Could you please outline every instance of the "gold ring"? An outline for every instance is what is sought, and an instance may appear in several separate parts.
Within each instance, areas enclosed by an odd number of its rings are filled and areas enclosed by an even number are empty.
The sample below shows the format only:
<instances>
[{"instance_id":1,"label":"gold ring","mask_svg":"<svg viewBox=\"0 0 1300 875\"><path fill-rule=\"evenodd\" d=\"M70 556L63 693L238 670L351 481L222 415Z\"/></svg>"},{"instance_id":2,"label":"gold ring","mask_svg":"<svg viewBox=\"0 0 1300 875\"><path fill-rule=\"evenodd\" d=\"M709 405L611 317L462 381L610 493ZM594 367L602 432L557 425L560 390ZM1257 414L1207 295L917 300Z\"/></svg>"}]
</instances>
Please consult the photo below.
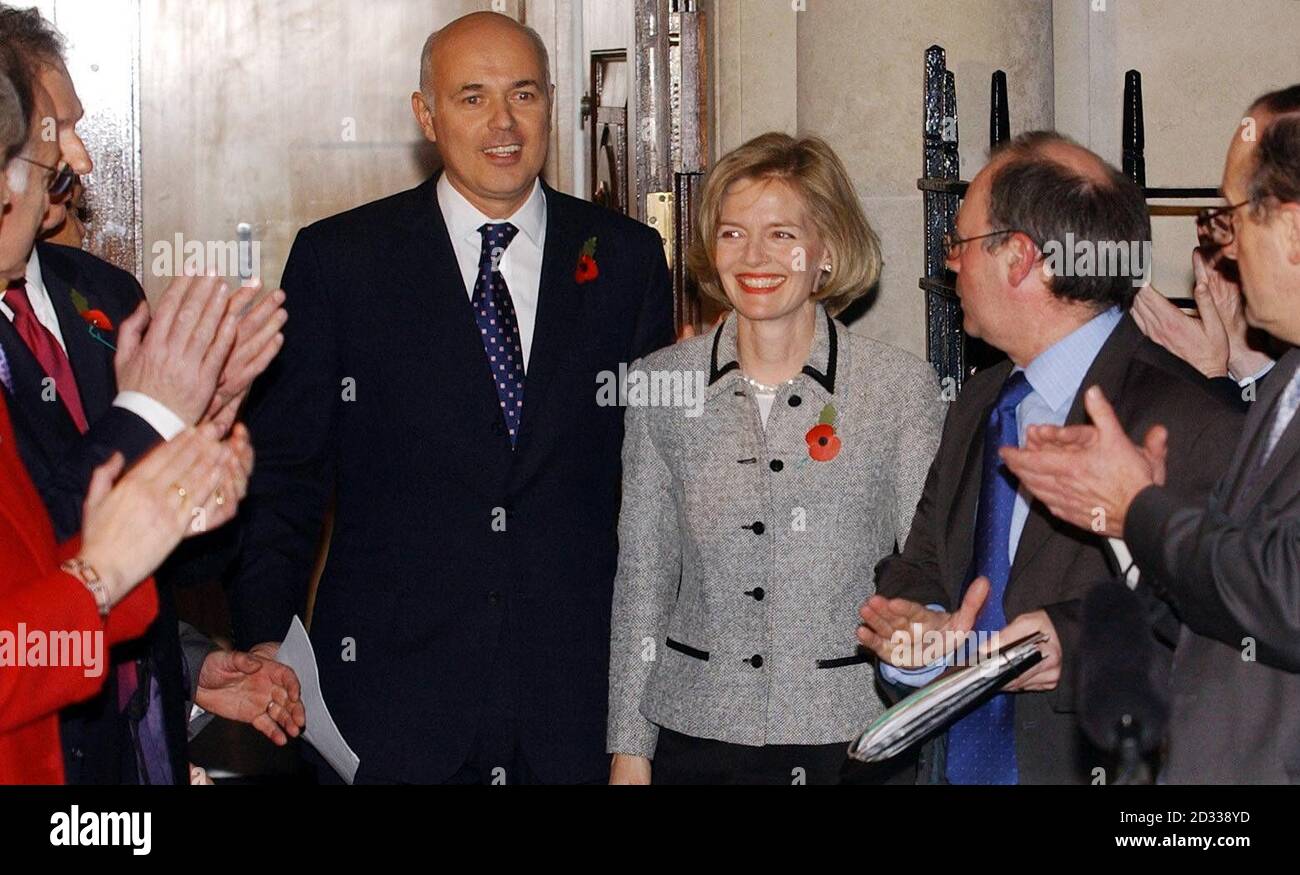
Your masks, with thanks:
<instances>
[{"instance_id":1,"label":"gold ring","mask_svg":"<svg viewBox=\"0 0 1300 875\"><path fill-rule=\"evenodd\" d=\"M215 491L215 503L218 507L222 507L226 503L226 499L220 490Z\"/></svg>"},{"instance_id":2,"label":"gold ring","mask_svg":"<svg viewBox=\"0 0 1300 875\"><path fill-rule=\"evenodd\" d=\"M272 709L275 704L274 700L270 700L266 708L267 713L270 714Z\"/></svg>"},{"instance_id":3,"label":"gold ring","mask_svg":"<svg viewBox=\"0 0 1300 875\"><path fill-rule=\"evenodd\" d=\"M171 489L175 491L183 502L186 499L188 495L186 488L178 483L171 484Z\"/></svg>"}]
</instances>

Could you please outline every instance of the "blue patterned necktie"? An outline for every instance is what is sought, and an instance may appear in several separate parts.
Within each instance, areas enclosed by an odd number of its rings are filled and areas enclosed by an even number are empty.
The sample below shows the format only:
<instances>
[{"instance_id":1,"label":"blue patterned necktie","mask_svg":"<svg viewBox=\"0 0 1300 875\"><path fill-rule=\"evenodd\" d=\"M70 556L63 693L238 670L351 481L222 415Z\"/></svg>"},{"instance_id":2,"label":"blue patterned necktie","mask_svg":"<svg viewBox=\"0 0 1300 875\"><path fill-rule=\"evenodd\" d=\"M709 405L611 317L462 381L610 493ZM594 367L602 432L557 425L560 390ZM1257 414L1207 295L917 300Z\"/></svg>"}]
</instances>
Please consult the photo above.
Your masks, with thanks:
<instances>
[{"instance_id":1,"label":"blue patterned necktie","mask_svg":"<svg viewBox=\"0 0 1300 875\"><path fill-rule=\"evenodd\" d=\"M1011 524L1018 487L1017 479L1006 469L997 452L1001 446L1019 446L1016 407L1033 390L1022 371L1015 372L1006 380L986 425L983 455L983 470L977 516L972 570L968 582L981 574L990 580L989 594L976 618L975 631L1000 631L1006 624L1003 601L1011 569L1009 550ZM1016 784L1019 778L1015 752L1014 695L999 693L951 727L948 734L947 777L952 784Z\"/></svg>"},{"instance_id":2,"label":"blue patterned necktie","mask_svg":"<svg viewBox=\"0 0 1300 875\"><path fill-rule=\"evenodd\" d=\"M478 274L473 293L472 303L512 447L516 444L523 404L525 374L522 344L517 318L509 290L500 269L500 260L519 229L509 223L481 225L482 247Z\"/></svg>"},{"instance_id":3,"label":"blue patterned necktie","mask_svg":"<svg viewBox=\"0 0 1300 875\"><path fill-rule=\"evenodd\" d=\"M2 348L0 348L0 381L8 391L12 394L14 390L12 376L8 360Z\"/></svg>"}]
</instances>

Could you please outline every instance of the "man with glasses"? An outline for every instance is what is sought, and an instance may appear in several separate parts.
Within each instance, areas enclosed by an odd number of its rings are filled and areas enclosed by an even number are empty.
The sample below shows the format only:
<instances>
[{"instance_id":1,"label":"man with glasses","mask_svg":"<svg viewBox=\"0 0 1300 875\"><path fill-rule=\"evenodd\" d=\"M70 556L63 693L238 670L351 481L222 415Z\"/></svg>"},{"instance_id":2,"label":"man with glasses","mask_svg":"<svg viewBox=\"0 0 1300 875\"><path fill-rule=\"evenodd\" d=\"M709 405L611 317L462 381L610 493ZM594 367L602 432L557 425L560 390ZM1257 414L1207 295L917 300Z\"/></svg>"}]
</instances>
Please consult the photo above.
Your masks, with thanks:
<instances>
[{"instance_id":1,"label":"man with glasses","mask_svg":"<svg viewBox=\"0 0 1300 875\"><path fill-rule=\"evenodd\" d=\"M1166 473L1164 454L1148 440L1140 447L1116 425L1109 394L1089 400L1094 426L1042 430L1034 452L1009 453L1007 463L1054 514L1069 523L1082 526L1094 507L1105 509L1107 534L1124 537L1143 573L1160 583L1184 624L1174 662L1170 726L1163 780L1174 783L1300 783L1300 416L1300 352L1292 348L1280 360L1252 408L1231 466L1207 501L1179 495ZM1227 155L1221 190L1229 203L1232 234L1222 253L1238 265L1248 324L1291 344L1300 343L1300 84L1259 98L1247 115L1255 124L1237 128ZM1178 421L1161 419L1172 446L1181 433Z\"/></svg>"},{"instance_id":2,"label":"man with glasses","mask_svg":"<svg viewBox=\"0 0 1300 875\"><path fill-rule=\"evenodd\" d=\"M279 348L283 297L269 296L240 319L255 290L229 293L218 279L177 279L151 315L136 278L92 254L36 239L63 224L68 194L76 173L89 173L94 166L74 127L83 112L61 55L62 37L35 11L0 6L0 46L7 65L20 65L38 100L26 146L5 168L13 195L0 232L0 348L7 366L0 374L23 461L46 506L60 541L80 531L82 506L94 468L119 453L129 467L147 451L201 421L214 419L229 428L249 385ZM296 685L288 668L244 654L223 653L201 635L179 635L169 585L213 577L226 554L225 531L194 539L159 572L160 618L145 637L112 650L111 677L101 694L60 714L68 783L186 783L187 702L193 700L215 712L249 721L281 744L300 726L301 706L291 702Z\"/></svg>"},{"instance_id":3,"label":"man with glasses","mask_svg":"<svg viewBox=\"0 0 1300 875\"><path fill-rule=\"evenodd\" d=\"M931 634L914 649L918 653L944 631L999 633L1000 644L1044 632L1043 659L985 704L950 727L944 744L931 744L922 755L922 780L958 783L1089 783L1109 761L1084 741L1075 712L1082 599L1093 586L1114 574L1103 538L1063 528L1015 482L998 460L999 447L1021 445L1030 424L1084 422L1083 387L1099 385L1115 398L1124 427L1139 434L1158 421L1180 424L1169 446L1169 479L1191 494L1204 494L1224 466L1242 417L1216 396L1200 374L1145 337L1128 314L1140 277L1106 269L1105 247L1140 247L1151 239L1143 192L1093 153L1052 132L1025 133L997 150L970 186L946 245L967 332L1006 353L1008 360L973 375L950 408L944 432L904 549L877 569L877 593L861 609L860 641L879 656L881 679L897 688L922 685L945 667L911 663L914 631ZM1090 247L1094 257L1065 266L1047 252L1079 253Z\"/></svg>"},{"instance_id":4,"label":"man with glasses","mask_svg":"<svg viewBox=\"0 0 1300 875\"><path fill-rule=\"evenodd\" d=\"M53 167L19 155L18 160L32 164L47 171L46 189L51 201L59 200L68 193L77 177L69 164L61 167Z\"/></svg>"}]
</instances>

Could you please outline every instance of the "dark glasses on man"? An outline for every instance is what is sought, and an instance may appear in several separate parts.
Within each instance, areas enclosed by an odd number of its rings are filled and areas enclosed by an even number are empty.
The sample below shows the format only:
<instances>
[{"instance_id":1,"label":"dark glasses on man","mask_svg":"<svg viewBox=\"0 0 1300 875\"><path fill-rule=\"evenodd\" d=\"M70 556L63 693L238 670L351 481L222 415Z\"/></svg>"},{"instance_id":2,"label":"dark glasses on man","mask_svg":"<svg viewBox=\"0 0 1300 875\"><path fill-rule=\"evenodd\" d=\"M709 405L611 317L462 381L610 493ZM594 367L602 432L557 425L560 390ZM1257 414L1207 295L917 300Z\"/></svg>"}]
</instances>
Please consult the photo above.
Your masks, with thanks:
<instances>
[{"instance_id":1,"label":"dark glasses on man","mask_svg":"<svg viewBox=\"0 0 1300 875\"><path fill-rule=\"evenodd\" d=\"M70 191L77 177L70 165L64 165L60 168L50 166L22 156L17 156L20 160L49 171L53 174L48 184L48 193L53 199L66 194Z\"/></svg>"}]
</instances>

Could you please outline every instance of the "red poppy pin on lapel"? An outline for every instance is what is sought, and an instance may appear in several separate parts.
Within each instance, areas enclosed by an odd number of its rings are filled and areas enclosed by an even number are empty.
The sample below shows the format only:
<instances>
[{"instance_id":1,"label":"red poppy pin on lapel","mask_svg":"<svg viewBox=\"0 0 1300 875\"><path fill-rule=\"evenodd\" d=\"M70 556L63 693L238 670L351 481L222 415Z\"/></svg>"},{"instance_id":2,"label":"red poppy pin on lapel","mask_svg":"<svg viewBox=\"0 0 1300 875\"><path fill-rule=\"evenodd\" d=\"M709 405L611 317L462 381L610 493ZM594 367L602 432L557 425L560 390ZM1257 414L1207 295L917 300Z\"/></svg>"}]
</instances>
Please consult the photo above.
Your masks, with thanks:
<instances>
[{"instance_id":1,"label":"red poppy pin on lapel","mask_svg":"<svg viewBox=\"0 0 1300 875\"><path fill-rule=\"evenodd\" d=\"M820 462L827 462L833 460L838 454L841 448L841 439L836 435L835 424L837 417L837 411L833 405L827 404L820 413L818 424L809 430L805 437L808 446L810 459Z\"/></svg>"},{"instance_id":2,"label":"red poppy pin on lapel","mask_svg":"<svg viewBox=\"0 0 1300 875\"><path fill-rule=\"evenodd\" d=\"M116 347L105 337L105 333L114 331L115 329L111 320L102 310L91 308L88 299L74 288L70 293L70 297L80 316L88 324L88 331L93 338L110 349L115 351Z\"/></svg>"},{"instance_id":3,"label":"red poppy pin on lapel","mask_svg":"<svg viewBox=\"0 0 1300 875\"><path fill-rule=\"evenodd\" d=\"M95 309L91 309L81 314L82 318L92 326L102 331L113 331L113 326L111 320L101 310Z\"/></svg>"},{"instance_id":4,"label":"red poppy pin on lapel","mask_svg":"<svg viewBox=\"0 0 1300 875\"><path fill-rule=\"evenodd\" d=\"M593 236L585 242L580 253L575 273L575 281L579 284L584 284L599 278L599 269L595 257L597 238Z\"/></svg>"}]
</instances>

